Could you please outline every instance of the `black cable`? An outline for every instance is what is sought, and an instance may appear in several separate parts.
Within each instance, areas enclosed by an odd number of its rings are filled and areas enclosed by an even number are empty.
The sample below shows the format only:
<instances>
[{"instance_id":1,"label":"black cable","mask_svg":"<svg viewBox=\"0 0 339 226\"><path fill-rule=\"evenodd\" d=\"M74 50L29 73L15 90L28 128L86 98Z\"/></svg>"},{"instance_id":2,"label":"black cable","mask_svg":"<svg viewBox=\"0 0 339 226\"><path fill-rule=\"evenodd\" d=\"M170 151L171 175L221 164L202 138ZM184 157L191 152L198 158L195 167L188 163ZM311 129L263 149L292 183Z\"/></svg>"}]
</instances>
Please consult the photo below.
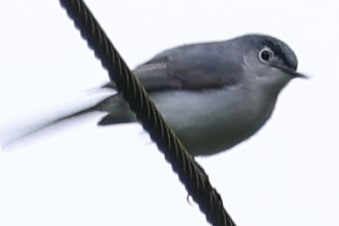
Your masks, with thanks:
<instances>
[{"instance_id":1,"label":"black cable","mask_svg":"<svg viewBox=\"0 0 339 226\"><path fill-rule=\"evenodd\" d=\"M84 3L80 0L60 0L61 5L65 8L68 14L74 22L76 27L79 29L82 36L87 42L89 47L94 50L96 57L99 58L104 68L108 70L110 79L115 82L118 90L128 102L131 109L135 112L138 119L149 133L153 141L157 143L159 150L163 152L166 160L170 163L173 169L178 175L180 180L183 184L194 201L198 203L200 209L205 215L208 222L215 226L234 226L235 224L224 208L221 197L211 185L205 172L185 149L183 145L169 127L166 125L164 120L148 96L144 88L132 74L130 70L110 41L92 14Z\"/></svg>"}]
</instances>

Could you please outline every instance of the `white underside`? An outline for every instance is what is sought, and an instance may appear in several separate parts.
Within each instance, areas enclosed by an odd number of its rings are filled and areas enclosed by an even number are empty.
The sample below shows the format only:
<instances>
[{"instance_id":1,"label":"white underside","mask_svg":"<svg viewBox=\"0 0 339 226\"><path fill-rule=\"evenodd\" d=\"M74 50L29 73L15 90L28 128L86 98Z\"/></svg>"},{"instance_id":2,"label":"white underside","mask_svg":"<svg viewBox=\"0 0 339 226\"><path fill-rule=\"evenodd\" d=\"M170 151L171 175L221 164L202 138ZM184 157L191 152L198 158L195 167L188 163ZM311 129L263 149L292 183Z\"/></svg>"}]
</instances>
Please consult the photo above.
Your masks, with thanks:
<instances>
[{"instance_id":1,"label":"white underside","mask_svg":"<svg viewBox=\"0 0 339 226\"><path fill-rule=\"evenodd\" d=\"M249 137L254 133L265 123L272 113L275 104L276 98L267 99L267 95L263 95L259 89L250 91L240 86L234 86L217 90L195 91L164 91L157 93L153 93L151 97L166 121L176 133L192 155L210 155L230 148Z\"/></svg>"}]
</instances>

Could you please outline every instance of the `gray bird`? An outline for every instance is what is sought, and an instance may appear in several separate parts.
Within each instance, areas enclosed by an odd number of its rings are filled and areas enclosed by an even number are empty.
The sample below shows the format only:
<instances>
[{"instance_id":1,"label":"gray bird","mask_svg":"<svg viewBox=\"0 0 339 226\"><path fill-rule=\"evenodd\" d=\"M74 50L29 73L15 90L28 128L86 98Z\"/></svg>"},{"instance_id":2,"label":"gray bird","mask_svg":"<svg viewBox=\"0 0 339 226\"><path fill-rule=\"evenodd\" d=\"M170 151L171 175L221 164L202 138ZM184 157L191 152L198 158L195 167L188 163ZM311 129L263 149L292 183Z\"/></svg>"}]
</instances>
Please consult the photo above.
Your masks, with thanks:
<instances>
[{"instance_id":1,"label":"gray bird","mask_svg":"<svg viewBox=\"0 0 339 226\"><path fill-rule=\"evenodd\" d=\"M297 72L297 57L289 46L276 38L264 35L251 34L234 38L226 41L202 43L179 46L162 52L138 67L133 71L149 93L156 106L170 126L178 136L190 153L194 156L203 156L215 154L228 149L248 138L260 129L270 117L274 108L279 94L292 78L307 77ZM31 130L22 137L62 121L80 116L87 113L98 111L107 113L98 123L98 125L110 125L120 123L136 122L135 116L119 93L115 93L94 105L65 116L58 118ZM112 81L100 88L115 89L115 85Z\"/></svg>"}]
</instances>

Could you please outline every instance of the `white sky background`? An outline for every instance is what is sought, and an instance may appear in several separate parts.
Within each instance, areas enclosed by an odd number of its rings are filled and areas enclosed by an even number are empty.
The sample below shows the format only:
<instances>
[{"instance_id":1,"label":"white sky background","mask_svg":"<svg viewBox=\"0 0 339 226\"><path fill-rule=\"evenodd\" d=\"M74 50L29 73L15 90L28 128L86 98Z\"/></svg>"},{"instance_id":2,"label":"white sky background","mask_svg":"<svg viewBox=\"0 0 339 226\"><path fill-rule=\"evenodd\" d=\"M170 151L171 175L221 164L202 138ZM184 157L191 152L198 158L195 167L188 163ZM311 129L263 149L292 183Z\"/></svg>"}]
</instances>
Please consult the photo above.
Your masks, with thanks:
<instances>
[{"instance_id":1,"label":"white sky background","mask_svg":"<svg viewBox=\"0 0 339 226\"><path fill-rule=\"evenodd\" d=\"M244 33L255 32L270 34L287 42L296 52L300 62L299 69L313 77L309 80L293 80L282 93L272 118L262 130L249 140L227 152L211 157L198 159L209 175L212 183L221 194L226 208L239 226L290 226L299 225L316 226L320 225L333 226L339 225L338 211L339 207L339 163L338 125L339 69L338 65L339 39L339 7L336 1L287 0L281 1L197 1L118 0L114 1L86 0L89 6L121 54L132 68L164 49L186 43L227 39ZM196 204L191 205L186 202L186 192L162 156L138 125L96 128L100 114L48 130L5 151L0 151L0 226L43 225L208 225ZM102 85L109 77L81 37L57 1L36 0L32 1L0 1L0 97L1 109L0 130L2 135L11 128L33 124L94 101L93 95L82 91Z\"/></svg>"}]
</instances>

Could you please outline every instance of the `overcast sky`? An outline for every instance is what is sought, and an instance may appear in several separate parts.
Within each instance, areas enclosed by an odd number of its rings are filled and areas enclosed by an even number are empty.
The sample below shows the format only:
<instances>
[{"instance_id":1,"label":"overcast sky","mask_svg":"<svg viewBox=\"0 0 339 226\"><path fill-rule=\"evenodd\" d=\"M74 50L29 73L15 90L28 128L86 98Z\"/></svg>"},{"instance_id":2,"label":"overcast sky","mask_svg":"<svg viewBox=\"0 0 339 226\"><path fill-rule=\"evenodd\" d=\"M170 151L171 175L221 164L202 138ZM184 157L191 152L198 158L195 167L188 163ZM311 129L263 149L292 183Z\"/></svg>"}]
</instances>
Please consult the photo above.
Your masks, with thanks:
<instances>
[{"instance_id":1,"label":"overcast sky","mask_svg":"<svg viewBox=\"0 0 339 226\"><path fill-rule=\"evenodd\" d=\"M339 7L337 1L287 0L282 1L196 0L192 1L122 0L107 1L99 0L86 2L128 64L133 67L148 59L161 50L187 43L228 39L246 33L265 33L282 39L294 49L299 59L299 70L311 76L310 80L294 80L282 92L273 115L265 127L249 140L224 153L215 156L197 159L203 166L222 197L227 210L239 226L292 226L296 225L319 226L338 226L339 194L339 146L338 142L339 110L339 62L338 58L339 48ZM38 225L169 225L208 225L196 204L189 204L186 200L187 193L163 157L138 124L101 128L95 126L101 115L97 114L47 130L6 150L0 151L0 226ZM81 106L93 103L100 95L86 90L96 87L108 81L108 75L89 49L57 1L35 0L31 1L0 1L0 100L1 106L0 135L2 139L19 127L33 125Z\"/></svg>"}]
</instances>

